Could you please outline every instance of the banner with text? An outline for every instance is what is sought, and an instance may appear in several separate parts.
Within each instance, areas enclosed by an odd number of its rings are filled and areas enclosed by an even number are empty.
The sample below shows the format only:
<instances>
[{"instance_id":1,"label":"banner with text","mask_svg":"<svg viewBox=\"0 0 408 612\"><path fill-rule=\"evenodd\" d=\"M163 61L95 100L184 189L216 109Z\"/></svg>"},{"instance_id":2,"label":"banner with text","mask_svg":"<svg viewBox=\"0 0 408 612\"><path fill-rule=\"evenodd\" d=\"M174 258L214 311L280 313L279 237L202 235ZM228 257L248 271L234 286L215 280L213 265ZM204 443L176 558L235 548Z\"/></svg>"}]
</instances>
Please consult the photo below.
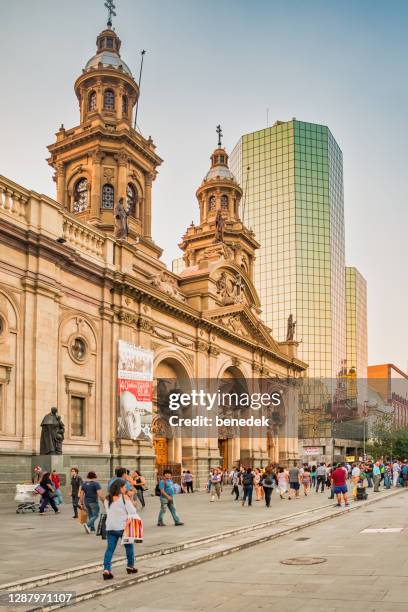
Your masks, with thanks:
<instances>
[{"instance_id":1,"label":"banner with text","mask_svg":"<svg viewBox=\"0 0 408 612\"><path fill-rule=\"evenodd\" d=\"M119 411L118 422L118 437L135 440L152 440L151 428L152 422L152 397L153 375L153 351L135 345L119 339L118 344L118 374L117 387Z\"/></svg>"}]
</instances>

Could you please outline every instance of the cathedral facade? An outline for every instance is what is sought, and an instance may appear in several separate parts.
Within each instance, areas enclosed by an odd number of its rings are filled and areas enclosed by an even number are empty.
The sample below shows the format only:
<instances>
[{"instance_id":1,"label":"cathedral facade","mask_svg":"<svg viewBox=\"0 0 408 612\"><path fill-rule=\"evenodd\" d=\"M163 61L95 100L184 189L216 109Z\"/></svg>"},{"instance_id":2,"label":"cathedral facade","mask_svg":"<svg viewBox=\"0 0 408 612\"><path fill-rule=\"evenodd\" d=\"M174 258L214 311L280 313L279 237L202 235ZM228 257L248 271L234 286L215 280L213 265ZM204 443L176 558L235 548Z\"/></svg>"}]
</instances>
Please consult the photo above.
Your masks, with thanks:
<instances>
[{"instance_id":1,"label":"cathedral facade","mask_svg":"<svg viewBox=\"0 0 408 612\"><path fill-rule=\"evenodd\" d=\"M239 461L260 465L297 458L297 402L289 402L273 421L265 435L243 439L224 428L212 437L180 437L156 412L158 400L157 379L178 380L180 386L202 379L245 381L248 389L255 389L260 380L285 380L303 377L307 366L296 357L296 342L277 342L261 319L261 305L252 281L257 240L252 231L243 226L239 214L242 191L228 167L228 155L220 143L211 156L211 167L196 192L201 221L188 227L181 241L185 267L179 275L170 272L160 258L162 251L152 238L152 184L162 162L153 143L133 128L134 111L139 95L138 85L120 54L121 41L110 25L98 35L96 54L88 61L74 85L80 112L79 125L67 130L62 125L48 151L56 185L55 201L0 176L0 482L29 479L33 465L38 461L41 420L56 405L65 427L63 468L95 469L101 479L108 476L113 466L122 464L139 469L150 478L163 465L180 465L204 481L212 464L230 468ZM119 340L153 351L153 440L132 440L118 435L117 420L118 391L117 384Z\"/></svg>"}]
</instances>

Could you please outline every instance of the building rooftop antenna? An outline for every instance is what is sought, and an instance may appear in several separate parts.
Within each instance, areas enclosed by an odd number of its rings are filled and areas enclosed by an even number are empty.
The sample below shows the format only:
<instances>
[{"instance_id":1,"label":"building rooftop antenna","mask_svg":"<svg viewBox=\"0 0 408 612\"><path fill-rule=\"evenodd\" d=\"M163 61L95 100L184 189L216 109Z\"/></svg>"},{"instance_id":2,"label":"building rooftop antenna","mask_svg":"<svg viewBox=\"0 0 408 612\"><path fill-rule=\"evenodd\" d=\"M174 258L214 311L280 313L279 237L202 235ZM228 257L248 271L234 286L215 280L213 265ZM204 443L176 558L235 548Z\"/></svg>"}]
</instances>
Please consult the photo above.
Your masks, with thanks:
<instances>
[{"instance_id":1,"label":"building rooftop antenna","mask_svg":"<svg viewBox=\"0 0 408 612\"><path fill-rule=\"evenodd\" d=\"M112 26L112 16L117 16L116 12L115 11L116 7L113 1L114 0L107 0L104 4L108 11L108 18L107 25L110 29Z\"/></svg>"}]
</instances>

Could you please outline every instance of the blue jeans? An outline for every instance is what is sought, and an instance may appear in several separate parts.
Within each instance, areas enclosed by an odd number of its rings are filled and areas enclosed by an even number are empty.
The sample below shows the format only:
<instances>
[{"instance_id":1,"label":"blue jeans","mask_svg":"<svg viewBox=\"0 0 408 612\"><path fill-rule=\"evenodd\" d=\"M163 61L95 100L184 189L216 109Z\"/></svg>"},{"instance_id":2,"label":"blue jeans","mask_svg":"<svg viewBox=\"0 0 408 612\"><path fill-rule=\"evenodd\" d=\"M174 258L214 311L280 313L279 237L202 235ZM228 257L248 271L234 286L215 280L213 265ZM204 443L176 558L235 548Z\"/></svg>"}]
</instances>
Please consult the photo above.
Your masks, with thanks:
<instances>
[{"instance_id":1,"label":"blue jeans","mask_svg":"<svg viewBox=\"0 0 408 612\"><path fill-rule=\"evenodd\" d=\"M167 498L161 497L160 500L161 505L159 514L158 519L158 524L164 524L163 521L164 515L166 511L166 508L168 508L172 516L175 523L176 524L181 523L180 519L177 514L175 506L173 501L169 501Z\"/></svg>"},{"instance_id":2,"label":"blue jeans","mask_svg":"<svg viewBox=\"0 0 408 612\"><path fill-rule=\"evenodd\" d=\"M244 485L243 489L244 489L243 502L244 504L247 498L248 500L248 504L249 506L252 505L252 501L253 485Z\"/></svg>"},{"instance_id":3,"label":"blue jeans","mask_svg":"<svg viewBox=\"0 0 408 612\"><path fill-rule=\"evenodd\" d=\"M106 531L107 539L107 548L105 552L104 559L104 570L111 571L112 567L112 558L117 545L118 541L123 535L123 530L119 531ZM127 566L130 568L134 567L134 547L133 543L131 544L125 544L125 548L127 559Z\"/></svg>"},{"instance_id":4,"label":"blue jeans","mask_svg":"<svg viewBox=\"0 0 408 612\"><path fill-rule=\"evenodd\" d=\"M98 502L90 502L86 504L86 509L88 514L88 518L87 525L91 531L95 531L95 526L94 524L99 515L100 510Z\"/></svg>"}]
</instances>

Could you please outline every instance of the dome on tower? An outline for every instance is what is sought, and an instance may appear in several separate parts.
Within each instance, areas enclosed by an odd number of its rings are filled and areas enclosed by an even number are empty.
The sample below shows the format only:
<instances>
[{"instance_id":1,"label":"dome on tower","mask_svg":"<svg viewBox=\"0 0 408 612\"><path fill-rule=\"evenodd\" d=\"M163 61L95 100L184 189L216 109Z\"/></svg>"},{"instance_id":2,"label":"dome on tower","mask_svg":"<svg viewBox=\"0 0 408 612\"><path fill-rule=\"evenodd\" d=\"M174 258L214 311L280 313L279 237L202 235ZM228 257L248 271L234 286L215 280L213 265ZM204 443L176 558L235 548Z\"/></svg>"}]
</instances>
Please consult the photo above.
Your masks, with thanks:
<instances>
[{"instance_id":1,"label":"dome on tower","mask_svg":"<svg viewBox=\"0 0 408 612\"><path fill-rule=\"evenodd\" d=\"M113 29L108 28L100 33L97 39L97 53L91 58L90 58L85 67L85 72L91 69L96 69L101 65L105 68L113 68L122 71L133 78L130 68L127 65L122 59L119 52L121 44L121 41Z\"/></svg>"},{"instance_id":2,"label":"dome on tower","mask_svg":"<svg viewBox=\"0 0 408 612\"><path fill-rule=\"evenodd\" d=\"M237 182L235 177L228 167L228 155L224 148L218 147L211 156L211 160L212 164L210 169L204 178L204 181L215 179L225 179Z\"/></svg>"}]
</instances>

